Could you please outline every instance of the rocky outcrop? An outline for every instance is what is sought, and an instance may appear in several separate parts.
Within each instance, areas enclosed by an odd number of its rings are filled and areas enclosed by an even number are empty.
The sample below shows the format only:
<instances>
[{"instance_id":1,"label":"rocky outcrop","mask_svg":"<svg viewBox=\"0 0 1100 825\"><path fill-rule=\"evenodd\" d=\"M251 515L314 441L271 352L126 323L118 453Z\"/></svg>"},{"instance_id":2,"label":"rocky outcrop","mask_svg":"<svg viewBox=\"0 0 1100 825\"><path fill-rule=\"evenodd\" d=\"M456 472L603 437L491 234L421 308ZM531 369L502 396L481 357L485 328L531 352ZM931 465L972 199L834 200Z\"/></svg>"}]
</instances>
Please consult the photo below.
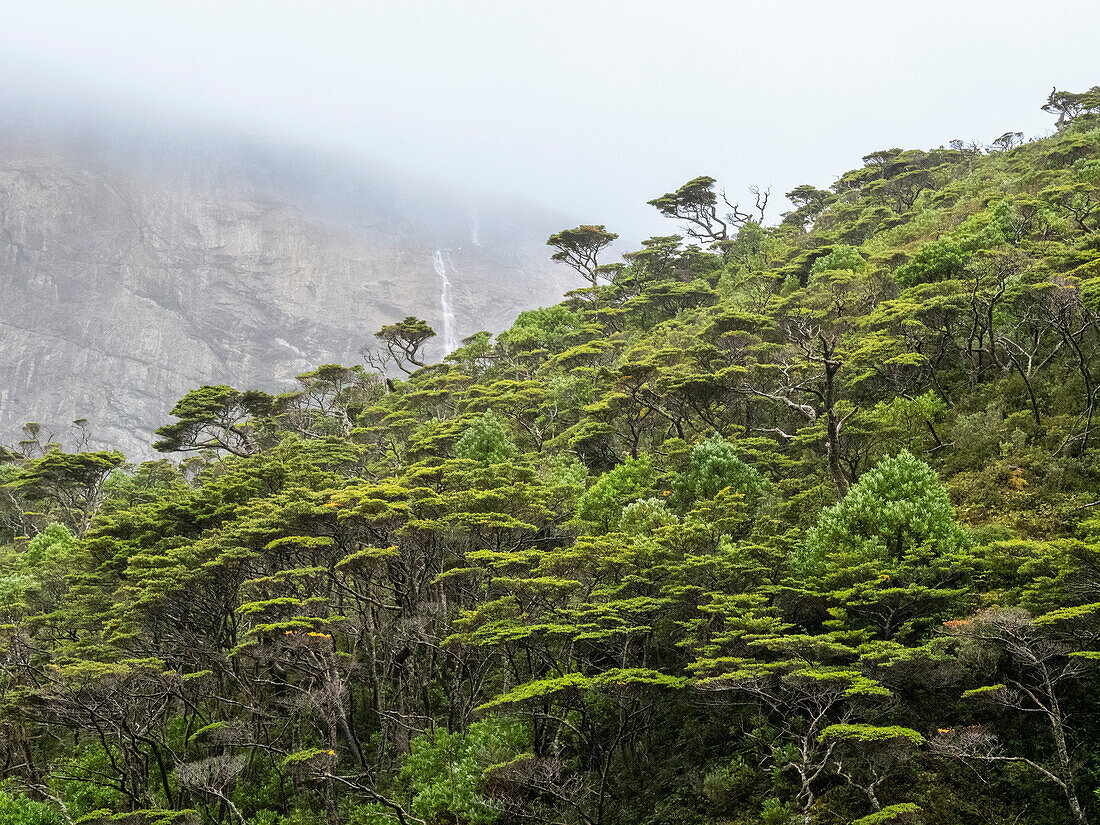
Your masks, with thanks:
<instances>
[{"instance_id":1,"label":"rocky outcrop","mask_svg":"<svg viewBox=\"0 0 1100 825\"><path fill-rule=\"evenodd\" d=\"M295 196L275 178L262 185L230 170L213 175L128 167L118 161L93 163L55 152L6 149L0 157L0 443L14 442L24 421L38 421L61 437L72 419L89 419L93 444L121 448L131 456L149 456L153 430L170 419L167 411L187 390L209 382L276 390L290 386L295 375L323 363L360 363L359 349L380 326L410 314L422 317L442 331L441 280L434 262L436 250L445 249L457 339L481 329L500 330L524 309L555 302L572 284L569 275L548 263L545 222L494 222L455 208L434 226L432 219L387 213L392 204L364 194L341 222L340 200Z\"/></svg>"}]
</instances>

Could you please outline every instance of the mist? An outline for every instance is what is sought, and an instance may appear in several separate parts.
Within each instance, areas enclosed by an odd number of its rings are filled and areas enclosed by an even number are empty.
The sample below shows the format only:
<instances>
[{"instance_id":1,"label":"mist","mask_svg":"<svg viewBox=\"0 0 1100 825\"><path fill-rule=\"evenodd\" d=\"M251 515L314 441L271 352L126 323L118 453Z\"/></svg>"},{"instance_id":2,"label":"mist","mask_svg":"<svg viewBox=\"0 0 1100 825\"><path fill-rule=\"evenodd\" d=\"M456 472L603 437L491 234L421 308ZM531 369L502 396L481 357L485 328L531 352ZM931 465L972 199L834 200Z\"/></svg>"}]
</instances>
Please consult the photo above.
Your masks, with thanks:
<instances>
[{"instance_id":1,"label":"mist","mask_svg":"<svg viewBox=\"0 0 1100 825\"><path fill-rule=\"evenodd\" d=\"M1096 84L1095 37L1100 10L1078 2L863 3L855 2L692 3L626 2L284 2L45 2L0 2L0 92L7 107L29 106L33 121L90 112L139 136L160 128L222 130L262 143L301 145L365 169L384 170L398 181L412 176L463 197L519 197L575 221L605 224L629 242L672 229L645 202L702 173L715 177L735 201L753 184L773 190L772 220L785 208L779 195L802 182L824 186L870 151L891 146L932 147L958 138L988 142L1010 129L1032 136L1050 132L1053 121L1039 107L1052 87L1079 89ZM1072 11L1076 24L1066 28L1061 19Z\"/></svg>"}]
</instances>

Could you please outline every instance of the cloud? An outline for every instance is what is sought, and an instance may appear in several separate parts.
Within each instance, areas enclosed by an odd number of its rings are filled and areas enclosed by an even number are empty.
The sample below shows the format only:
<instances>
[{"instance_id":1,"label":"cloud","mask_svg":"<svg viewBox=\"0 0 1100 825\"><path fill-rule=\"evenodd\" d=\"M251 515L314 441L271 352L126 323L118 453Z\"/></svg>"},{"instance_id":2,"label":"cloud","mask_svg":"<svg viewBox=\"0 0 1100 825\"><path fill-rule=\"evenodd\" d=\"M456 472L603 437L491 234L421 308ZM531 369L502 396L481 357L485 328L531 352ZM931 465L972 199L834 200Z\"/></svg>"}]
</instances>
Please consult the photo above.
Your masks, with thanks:
<instances>
[{"instance_id":1,"label":"cloud","mask_svg":"<svg viewBox=\"0 0 1100 825\"><path fill-rule=\"evenodd\" d=\"M187 122L225 125L262 137L298 141L473 188L512 192L635 238L670 229L644 202L701 173L715 176L735 196L754 183L782 192L804 181L824 185L870 150L888 146L932 146L960 137L990 140L1009 128L1034 133L1047 129L1049 118L1037 109L1052 85L1073 88L1095 85L1094 39L1100 8L1077 2L985 2L952 3L776 2L772 3L537 0L274 2L270 0L188 0L184 2L3 2L0 38L4 84L72 106L162 114Z\"/></svg>"}]
</instances>

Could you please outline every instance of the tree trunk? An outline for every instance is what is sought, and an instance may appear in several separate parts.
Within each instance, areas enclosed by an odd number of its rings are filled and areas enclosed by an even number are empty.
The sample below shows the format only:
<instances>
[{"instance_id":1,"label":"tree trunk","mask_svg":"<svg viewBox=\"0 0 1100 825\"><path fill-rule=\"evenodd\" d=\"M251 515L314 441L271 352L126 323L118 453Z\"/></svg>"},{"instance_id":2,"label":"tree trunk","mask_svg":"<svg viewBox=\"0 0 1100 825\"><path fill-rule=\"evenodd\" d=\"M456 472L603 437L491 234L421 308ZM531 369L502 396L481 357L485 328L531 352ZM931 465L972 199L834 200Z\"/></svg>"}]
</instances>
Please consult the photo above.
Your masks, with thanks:
<instances>
[{"instance_id":1,"label":"tree trunk","mask_svg":"<svg viewBox=\"0 0 1100 825\"><path fill-rule=\"evenodd\" d=\"M841 499L848 494L849 483L840 462L840 431L841 423L836 414L835 403L836 375L840 368L840 362L834 359L835 344L830 345L822 336L821 341L823 349L825 376L824 401L826 416L826 444L830 474Z\"/></svg>"}]
</instances>

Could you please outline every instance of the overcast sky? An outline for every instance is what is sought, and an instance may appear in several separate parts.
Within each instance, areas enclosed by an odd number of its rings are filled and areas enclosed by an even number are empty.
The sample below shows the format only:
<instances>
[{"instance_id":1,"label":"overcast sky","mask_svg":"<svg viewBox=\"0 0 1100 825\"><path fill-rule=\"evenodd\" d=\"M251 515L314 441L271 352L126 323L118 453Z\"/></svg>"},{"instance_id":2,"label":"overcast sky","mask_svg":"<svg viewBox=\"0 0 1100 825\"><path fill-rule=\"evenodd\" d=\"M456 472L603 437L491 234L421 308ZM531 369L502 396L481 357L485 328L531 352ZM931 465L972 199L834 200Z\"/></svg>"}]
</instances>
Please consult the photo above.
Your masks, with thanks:
<instances>
[{"instance_id":1,"label":"overcast sky","mask_svg":"<svg viewBox=\"0 0 1100 825\"><path fill-rule=\"evenodd\" d=\"M705 2L638 0L310 0L297 3L274 0L0 0L0 80L55 97L72 94L102 107L161 107L177 116L372 158L468 186L525 193L530 199L635 238L671 229L644 202L700 174L714 175L734 198L754 183L781 193L803 182L826 185L872 150L893 146L930 148L955 138L991 140L1010 128L1034 135L1049 131L1053 119L1038 109L1053 85L1075 91L1100 83L1100 4L1089 0L913 0Z\"/></svg>"}]
</instances>

